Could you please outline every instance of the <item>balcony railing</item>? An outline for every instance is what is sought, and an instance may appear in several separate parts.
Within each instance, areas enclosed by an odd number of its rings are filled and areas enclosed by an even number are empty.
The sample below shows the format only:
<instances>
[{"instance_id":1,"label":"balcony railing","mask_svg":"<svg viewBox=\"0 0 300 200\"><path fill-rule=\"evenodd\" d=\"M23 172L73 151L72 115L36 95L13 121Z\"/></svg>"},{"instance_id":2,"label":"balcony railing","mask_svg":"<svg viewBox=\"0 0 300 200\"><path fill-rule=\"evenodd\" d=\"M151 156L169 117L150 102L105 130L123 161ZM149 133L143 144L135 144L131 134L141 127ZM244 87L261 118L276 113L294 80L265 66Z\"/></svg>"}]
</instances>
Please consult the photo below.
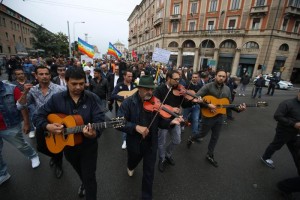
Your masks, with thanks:
<instances>
[{"instance_id":1,"label":"balcony railing","mask_svg":"<svg viewBox=\"0 0 300 200\"><path fill-rule=\"evenodd\" d=\"M137 33L136 32L132 34L132 38L136 38L137 37Z\"/></svg>"},{"instance_id":2,"label":"balcony railing","mask_svg":"<svg viewBox=\"0 0 300 200\"><path fill-rule=\"evenodd\" d=\"M179 21L181 18L181 14L174 14L170 16L170 20L173 21Z\"/></svg>"},{"instance_id":3,"label":"balcony railing","mask_svg":"<svg viewBox=\"0 0 300 200\"><path fill-rule=\"evenodd\" d=\"M163 19L162 18L158 18L158 19L154 21L153 25L156 26L158 26L162 24L163 23Z\"/></svg>"},{"instance_id":4,"label":"balcony railing","mask_svg":"<svg viewBox=\"0 0 300 200\"><path fill-rule=\"evenodd\" d=\"M268 6L254 6L256 7L252 7L250 11L250 15L252 16L255 15L253 16L266 15L268 12Z\"/></svg>"},{"instance_id":5,"label":"balcony railing","mask_svg":"<svg viewBox=\"0 0 300 200\"><path fill-rule=\"evenodd\" d=\"M294 7L295 6L291 6L287 7L285 11L285 15L288 17L293 17L300 18L300 8Z\"/></svg>"},{"instance_id":6,"label":"balcony railing","mask_svg":"<svg viewBox=\"0 0 300 200\"><path fill-rule=\"evenodd\" d=\"M245 35L245 30L237 29L223 29L219 30L203 30L185 31L180 32L184 35L197 35L218 36L222 36L226 35L235 36Z\"/></svg>"}]
</instances>

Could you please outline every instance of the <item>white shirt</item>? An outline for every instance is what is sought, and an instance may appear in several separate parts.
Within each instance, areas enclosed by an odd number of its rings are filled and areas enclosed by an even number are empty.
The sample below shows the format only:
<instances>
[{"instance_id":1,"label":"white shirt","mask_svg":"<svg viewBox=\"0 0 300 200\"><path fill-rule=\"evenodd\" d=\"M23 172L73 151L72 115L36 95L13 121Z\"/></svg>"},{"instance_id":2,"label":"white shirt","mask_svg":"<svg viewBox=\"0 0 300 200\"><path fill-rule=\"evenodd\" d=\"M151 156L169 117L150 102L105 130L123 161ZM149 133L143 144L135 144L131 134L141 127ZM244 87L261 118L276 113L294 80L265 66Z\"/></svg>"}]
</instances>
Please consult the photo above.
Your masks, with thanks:
<instances>
[{"instance_id":1,"label":"white shirt","mask_svg":"<svg viewBox=\"0 0 300 200\"><path fill-rule=\"evenodd\" d=\"M115 73L114 78L114 88L117 84L117 82L119 78L119 75L116 75Z\"/></svg>"}]
</instances>

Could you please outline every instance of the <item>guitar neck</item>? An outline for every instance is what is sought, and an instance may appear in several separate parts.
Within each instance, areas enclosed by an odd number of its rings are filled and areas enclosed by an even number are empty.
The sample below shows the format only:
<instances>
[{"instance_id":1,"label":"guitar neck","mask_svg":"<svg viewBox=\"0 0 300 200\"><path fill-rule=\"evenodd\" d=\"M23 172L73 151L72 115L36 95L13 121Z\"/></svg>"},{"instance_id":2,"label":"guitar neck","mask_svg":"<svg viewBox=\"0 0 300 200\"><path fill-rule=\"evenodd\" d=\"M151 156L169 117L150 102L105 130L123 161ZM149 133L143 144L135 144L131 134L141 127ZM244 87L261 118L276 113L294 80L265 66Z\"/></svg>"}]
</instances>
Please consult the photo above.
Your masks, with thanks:
<instances>
[{"instance_id":1,"label":"guitar neck","mask_svg":"<svg viewBox=\"0 0 300 200\"><path fill-rule=\"evenodd\" d=\"M72 134L77 133L78 133L82 132L83 128L87 125L81 125L79 126L78 126L67 128L64 129L64 135ZM92 128L94 128L95 130L104 129L102 128L107 128L111 127L109 122L101 122L99 123L94 123L92 124Z\"/></svg>"},{"instance_id":2,"label":"guitar neck","mask_svg":"<svg viewBox=\"0 0 300 200\"><path fill-rule=\"evenodd\" d=\"M229 104L227 105L216 105L218 109L219 108L230 108L239 107L240 104ZM257 107L257 104L246 104L246 107Z\"/></svg>"}]
</instances>

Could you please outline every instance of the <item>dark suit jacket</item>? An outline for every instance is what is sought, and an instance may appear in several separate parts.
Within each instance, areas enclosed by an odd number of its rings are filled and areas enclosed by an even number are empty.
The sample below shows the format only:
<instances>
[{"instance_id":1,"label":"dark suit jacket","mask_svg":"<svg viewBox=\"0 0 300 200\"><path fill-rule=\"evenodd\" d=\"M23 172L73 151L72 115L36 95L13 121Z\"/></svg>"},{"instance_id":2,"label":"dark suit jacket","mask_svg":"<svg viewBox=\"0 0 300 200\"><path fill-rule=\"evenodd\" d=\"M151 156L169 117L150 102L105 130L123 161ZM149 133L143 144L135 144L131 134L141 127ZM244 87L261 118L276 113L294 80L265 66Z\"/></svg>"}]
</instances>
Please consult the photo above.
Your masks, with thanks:
<instances>
[{"instance_id":1,"label":"dark suit jacket","mask_svg":"<svg viewBox=\"0 0 300 200\"><path fill-rule=\"evenodd\" d=\"M52 82L58 85L60 85L60 80L59 76L57 76L53 78Z\"/></svg>"}]
</instances>

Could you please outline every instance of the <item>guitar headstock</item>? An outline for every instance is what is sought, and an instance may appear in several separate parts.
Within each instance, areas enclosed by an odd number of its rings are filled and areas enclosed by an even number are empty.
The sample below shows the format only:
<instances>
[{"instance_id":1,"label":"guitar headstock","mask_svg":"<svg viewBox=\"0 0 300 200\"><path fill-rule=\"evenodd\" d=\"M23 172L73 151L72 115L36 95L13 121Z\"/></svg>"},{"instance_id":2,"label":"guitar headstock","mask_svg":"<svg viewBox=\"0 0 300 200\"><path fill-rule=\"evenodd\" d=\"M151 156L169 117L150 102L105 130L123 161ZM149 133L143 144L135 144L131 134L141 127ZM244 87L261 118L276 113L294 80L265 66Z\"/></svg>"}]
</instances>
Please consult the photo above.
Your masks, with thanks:
<instances>
[{"instance_id":1,"label":"guitar headstock","mask_svg":"<svg viewBox=\"0 0 300 200\"><path fill-rule=\"evenodd\" d=\"M267 107L268 105L268 103L264 101L258 101L256 104L257 107Z\"/></svg>"},{"instance_id":2,"label":"guitar headstock","mask_svg":"<svg viewBox=\"0 0 300 200\"><path fill-rule=\"evenodd\" d=\"M117 128L124 127L126 122L125 118L123 117L119 117L115 118L112 118L109 122L110 126L113 128Z\"/></svg>"}]
</instances>

